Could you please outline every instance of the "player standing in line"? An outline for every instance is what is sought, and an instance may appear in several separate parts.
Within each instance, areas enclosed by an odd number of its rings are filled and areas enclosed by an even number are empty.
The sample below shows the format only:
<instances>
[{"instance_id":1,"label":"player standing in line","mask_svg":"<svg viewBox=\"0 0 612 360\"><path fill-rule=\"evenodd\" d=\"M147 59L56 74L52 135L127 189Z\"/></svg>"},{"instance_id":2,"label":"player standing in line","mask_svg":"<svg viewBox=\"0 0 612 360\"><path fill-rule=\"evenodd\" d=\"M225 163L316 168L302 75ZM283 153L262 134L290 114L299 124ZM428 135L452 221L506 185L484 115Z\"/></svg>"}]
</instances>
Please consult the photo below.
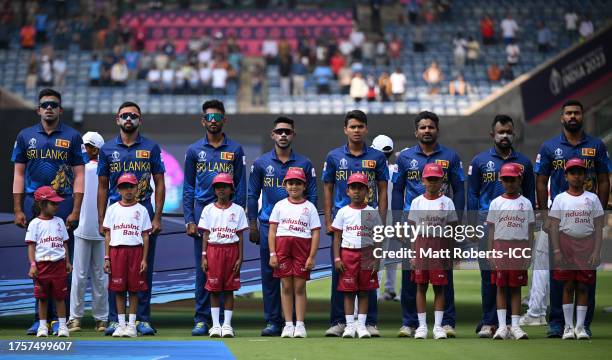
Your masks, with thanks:
<instances>
[{"instance_id":1,"label":"player standing in line","mask_svg":"<svg viewBox=\"0 0 612 360\"><path fill-rule=\"evenodd\" d=\"M222 337L227 338L235 337L231 322L234 306L234 291L240 289L240 272L243 256L243 231L247 229L248 225L244 209L231 201L234 189L232 175L225 173L219 173L213 179L211 184L216 196L216 202L207 205L203 210L199 220L198 227L203 232L202 255L202 269L206 274L206 289L210 294L212 325L209 331L209 337L214 338ZM224 319L223 326L220 325L220 313L221 297L223 297L224 313Z\"/></svg>"},{"instance_id":2,"label":"player standing in line","mask_svg":"<svg viewBox=\"0 0 612 360\"><path fill-rule=\"evenodd\" d=\"M71 292L70 297L70 317L67 325L70 332L81 330L81 319L84 313L85 293L89 275L92 280L92 314L95 320L95 331L105 331L108 314L108 280L104 270L105 238L99 234L97 218L97 193L98 181L97 172L99 151L104 144L104 140L101 135L96 132L88 132L82 136L88 161L85 166L85 187L84 196L81 208L81 214L79 226L74 232L75 237L74 262Z\"/></svg>"},{"instance_id":3,"label":"player standing in line","mask_svg":"<svg viewBox=\"0 0 612 360\"><path fill-rule=\"evenodd\" d=\"M58 211L59 205L63 200L51 186L41 186L34 193L34 203L32 211L33 217L27 228L25 240L28 245L28 258L30 262L29 277L34 279L34 296L38 301L38 308L40 320L36 335L38 337L48 337L47 316L47 309L49 298L54 299L59 322L58 337L68 337L69 333L66 323L66 306L65 301L68 296L67 275L72 269L68 256L69 252L68 243L69 237L63 220L55 215Z\"/></svg>"},{"instance_id":4,"label":"player standing in line","mask_svg":"<svg viewBox=\"0 0 612 360\"><path fill-rule=\"evenodd\" d=\"M121 196L121 200L109 206L105 214L103 225L105 232L105 258L104 269L109 275L109 290L113 291L116 297L115 301L118 315L118 325L111 336L115 337L137 337L136 323L138 300L138 293L147 290L148 286L146 279L147 269L147 256L149 248L149 236L152 226L147 209L137 202L138 181L135 175L131 173L125 173L117 179L117 188ZM126 306L126 290L129 294L129 314L127 327L125 322Z\"/></svg>"},{"instance_id":5,"label":"player standing in line","mask_svg":"<svg viewBox=\"0 0 612 360\"><path fill-rule=\"evenodd\" d=\"M443 252L452 248L452 239L448 239L441 236L436 236L434 231L433 237L428 234L417 235L416 241L412 242L412 249L416 251L416 258L411 260L414 268L411 274L411 280L417 285L416 296L416 305L419 325L415 331L414 339L426 339L428 332L426 320L426 296L428 284L432 284L434 291L434 322L433 333L434 339L446 339L447 335L442 325L445 303L445 288L448 283L448 269L452 267L452 259L436 258L436 254L443 256ZM425 193L412 200L408 217L408 222L416 226L433 226L442 229L448 225L453 226L457 225L457 216L452 200L443 194L441 190L443 183L444 172L441 165L434 163L424 165L422 177L425 188ZM430 257L424 257L422 251L432 250Z\"/></svg>"},{"instance_id":6,"label":"player standing in line","mask_svg":"<svg viewBox=\"0 0 612 360\"><path fill-rule=\"evenodd\" d=\"M310 279L310 271L315 267L315 257L318 249L321 224L316 207L304 197L306 186L306 175L302 168L295 167L288 169L283 184L288 194L287 198L276 203L271 213L269 220L270 228L268 237L270 253L270 265L274 270L274 276L281 279L282 286L281 297L283 312L286 322L280 337L287 338L305 338L307 335L304 322L306 307L306 281ZM296 324L293 323L294 301L295 298L295 312Z\"/></svg>"},{"instance_id":7,"label":"player standing in line","mask_svg":"<svg viewBox=\"0 0 612 360\"><path fill-rule=\"evenodd\" d=\"M604 212L600 202L594 193L584 190L586 164L582 159L574 158L567 161L565 168L565 175L569 186L568 190L556 196L551 207L549 215L550 223L550 234L555 263L553 273L553 280L563 282L562 305L565 323L562 339L591 339L585 328L585 320L589 303L589 292L588 287L594 284L596 276L596 268L599 264L602 241L603 218ZM576 328L573 327L574 301L576 302Z\"/></svg>"},{"instance_id":8,"label":"player standing in line","mask_svg":"<svg viewBox=\"0 0 612 360\"><path fill-rule=\"evenodd\" d=\"M366 199L368 188L368 176L362 173L353 173L347 180L347 193L350 199L350 203L339 210L332 224L334 235L333 242L334 266L339 275L337 291L344 293L344 310L346 321L346 327L342 335L343 338L354 338L356 334L360 338L370 338L371 335L366 326L366 321L368 309L369 293L378 288L378 273L379 261L373 257L374 244L372 237L374 226L382 225L379 213L372 207L367 204ZM355 297L358 296L358 323L354 323Z\"/></svg>"},{"instance_id":9,"label":"player standing in line","mask_svg":"<svg viewBox=\"0 0 612 360\"><path fill-rule=\"evenodd\" d=\"M521 305L521 286L527 286L528 280L527 270L530 262L528 258L509 257L515 254L517 249L521 250L520 256L525 256L523 250L533 253L535 218L531 202L521 194L521 185L523 177L523 165L516 163L506 163L500 169L500 179L504 188L504 194L494 199L490 204L487 217L488 231L488 244L487 249L497 250L503 253L502 258L490 258L491 266L494 270L491 273L491 283L497 287L496 294L496 300L498 327L492 339L502 340L511 337L515 339L527 339L529 335L520 328L519 324ZM511 308L511 325L509 329L506 325L507 310L508 304ZM508 291L510 295L510 305L507 302Z\"/></svg>"},{"instance_id":10,"label":"player standing in line","mask_svg":"<svg viewBox=\"0 0 612 360\"><path fill-rule=\"evenodd\" d=\"M197 228L197 222L200 217L204 207L214 202L216 197L211 184L215 176L220 173L227 173L232 175L234 186L233 203L245 208L246 202L246 173L244 169L246 161L242 146L228 137L222 130L226 120L224 104L218 100L210 100L203 103L202 108L203 113L201 121L206 130L205 137L190 145L185 156L183 198L183 209L187 235L194 238L195 282L195 313L194 320L195 324L191 332L192 336L203 336L207 334L211 321L210 299L209 294L205 287L207 281L201 265L203 241L202 237Z\"/></svg>"}]
</instances>

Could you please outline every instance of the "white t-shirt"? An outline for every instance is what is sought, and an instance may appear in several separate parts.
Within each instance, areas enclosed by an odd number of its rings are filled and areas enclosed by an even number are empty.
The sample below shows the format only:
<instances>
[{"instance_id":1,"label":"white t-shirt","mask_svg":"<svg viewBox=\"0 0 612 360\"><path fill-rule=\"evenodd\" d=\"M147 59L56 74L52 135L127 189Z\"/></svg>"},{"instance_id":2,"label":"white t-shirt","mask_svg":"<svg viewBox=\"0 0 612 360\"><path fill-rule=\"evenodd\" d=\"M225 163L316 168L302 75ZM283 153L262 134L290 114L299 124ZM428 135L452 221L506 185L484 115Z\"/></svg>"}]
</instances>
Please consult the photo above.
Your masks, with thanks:
<instances>
[{"instance_id":1,"label":"white t-shirt","mask_svg":"<svg viewBox=\"0 0 612 360\"><path fill-rule=\"evenodd\" d=\"M163 70L161 76L162 80L162 84L163 83L167 85L171 85L173 83L174 77L174 70L169 68Z\"/></svg>"},{"instance_id":2,"label":"white t-shirt","mask_svg":"<svg viewBox=\"0 0 612 360\"><path fill-rule=\"evenodd\" d=\"M62 219L58 217L54 217L50 219L34 218L28 226L25 238L26 243L33 242L36 244L35 259L36 262L43 261L50 261L54 262L65 258L64 242L69 240L69 236L64 223Z\"/></svg>"},{"instance_id":3,"label":"white t-shirt","mask_svg":"<svg viewBox=\"0 0 612 360\"><path fill-rule=\"evenodd\" d=\"M594 231L594 219L604 215L603 209L599 199L594 193L584 191L582 195L576 196L572 195L567 192L559 193L554 199L549 214L549 216L560 220L560 231L570 236L577 238L583 238L591 235Z\"/></svg>"},{"instance_id":4,"label":"white t-shirt","mask_svg":"<svg viewBox=\"0 0 612 360\"><path fill-rule=\"evenodd\" d=\"M494 224L495 228L494 237L495 240L529 240L529 225L535 222L535 218L532 206L528 199L521 195L516 198L508 198L502 195L493 200L490 205L486 221L489 223Z\"/></svg>"},{"instance_id":5,"label":"white t-shirt","mask_svg":"<svg viewBox=\"0 0 612 360\"><path fill-rule=\"evenodd\" d=\"M93 160L85 164L85 175L84 192L78 228L74 230L74 235L87 240L104 240L104 237L99 234L98 229L97 195L98 181L97 171L98 161Z\"/></svg>"},{"instance_id":6,"label":"white t-shirt","mask_svg":"<svg viewBox=\"0 0 612 360\"><path fill-rule=\"evenodd\" d=\"M592 22L587 20L584 20L580 23L579 32L582 37L586 37L591 35L594 31L594 27Z\"/></svg>"},{"instance_id":7,"label":"white t-shirt","mask_svg":"<svg viewBox=\"0 0 612 360\"><path fill-rule=\"evenodd\" d=\"M393 94L402 94L405 92L406 80L407 82L405 75L402 73L393 72L390 76L391 88Z\"/></svg>"},{"instance_id":8,"label":"white t-shirt","mask_svg":"<svg viewBox=\"0 0 612 360\"><path fill-rule=\"evenodd\" d=\"M275 203L269 219L269 223L278 224L276 236L285 236L305 238L311 239L312 235L311 231L321 227L320 221L316 207L308 200L298 203L291 202L288 197Z\"/></svg>"},{"instance_id":9,"label":"white t-shirt","mask_svg":"<svg viewBox=\"0 0 612 360\"><path fill-rule=\"evenodd\" d=\"M574 12L570 12L565 14L565 20L566 30L571 31L575 31L577 28L578 15Z\"/></svg>"},{"instance_id":10,"label":"white t-shirt","mask_svg":"<svg viewBox=\"0 0 612 360\"><path fill-rule=\"evenodd\" d=\"M227 70L223 68L217 67L212 70L212 87L215 88L225 88L226 84L227 74L228 76Z\"/></svg>"},{"instance_id":11,"label":"white t-shirt","mask_svg":"<svg viewBox=\"0 0 612 360\"><path fill-rule=\"evenodd\" d=\"M228 244L238 242L239 240L238 234L248 228L248 225L244 209L233 202L227 209L220 208L216 203L210 203L203 210L198 225L201 230L209 232L208 242L218 244Z\"/></svg>"},{"instance_id":12,"label":"white t-shirt","mask_svg":"<svg viewBox=\"0 0 612 360\"><path fill-rule=\"evenodd\" d=\"M161 79L161 74L160 70L154 69L150 69L147 76L147 81L150 83L159 82Z\"/></svg>"},{"instance_id":13,"label":"white t-shirt","mask_svg":"<svg viewBox=\"0 0 612 360\"><path fill-rule=\"evenodd\" d=\"M378 213L375 209L368 205L363 208L354 208L347 204L337 212L331 227L336 231L342 231L342 236L341 247L357 249L373 245L372 234L373 236L373 226L382 225L382 222Z\"/></svg>"},{"instance_id":14,"label":"white t-shirt","mask_svg":"<svg viewBox=\"0 0 612 360\"><path fill-rule=\"evenodd\" d=\"M429 199L424 196L426 195L420 195L412 201L408 216L408 220L413 222L417 225L430 226L445 226L449 223L458 221L458 219L453 202L449 197L442 195L435 199Z\"/></svg>"},{"instance_id":15,"label":"white t-shirt","mask_svg":"<svg viewBox=\"0 0 612 360\"><path fill-rule=\"evenodd\" d=\"M506 46L507 62L511 64L515 64L518 63L520 55L520 49L518 45L516 44L509 44Z\"/></svg>"},{"instance_id":16,"label":"white t-shirt","mask_svg":"<svg viewBox=\"0 0 612 360\"><path fill-rule=\"evenodd\" d=\"M514 38L517 30L518 30L518 26L515 20L513 19L509 19L505 18L501 23L501 25L502 33L504 38Z\"/></svg>"},{"instance_id":17,"label":"white t-shirt","mask_svg":"<svg viewBox=\"0 0 612 360\"><path fill-rule=\"evenodd\" d=\"M121 245L134 246L143 245L142 233L150 231L152 227L147 209L142 205L138 203L129 206L123 205L118 201L107 208L103 224L104 229L110 230L110 246L119 246Z\"/></svg>"}]
</instances>

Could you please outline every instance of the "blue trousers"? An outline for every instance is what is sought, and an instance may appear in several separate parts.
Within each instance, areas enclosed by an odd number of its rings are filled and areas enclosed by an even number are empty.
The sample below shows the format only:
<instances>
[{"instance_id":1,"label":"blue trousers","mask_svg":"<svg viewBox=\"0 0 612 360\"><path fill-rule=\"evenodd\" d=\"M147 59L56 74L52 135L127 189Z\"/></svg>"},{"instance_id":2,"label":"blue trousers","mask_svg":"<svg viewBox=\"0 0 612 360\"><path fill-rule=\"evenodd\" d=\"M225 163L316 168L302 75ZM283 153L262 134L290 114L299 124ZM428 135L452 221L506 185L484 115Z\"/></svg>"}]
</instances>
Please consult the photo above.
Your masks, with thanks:
<instances>
[{"instance_id":1,"label":"blue trousers","mask_svg":"<svg viewBox=\"0 0 612 360\"><path fill-rule=\"evenodd\" d=\"M417 287L415 282L411 281L411 270L402 270L401 289L402 325L415 328L418 327L418 319L416 307L416 293ZM448 270L448 284L445 288L445 307L442 322L442 326L449 325L455 328L456 322L456 316L454 298L453 270Z\"/></svg>"},{"instance_id":2,"label":"blue trousers","mask_svg":"<svg viewBox=\"0 0 612 360\"><path fill-rule=\"evenodd\" d=\"M212 321L210 307L210 294L205 288L205 284L207 280L206 274L201 267L201 263L203 240L200 236L199 237L194 238L194 247L195 279L195 310L194 321L197 325L198 322L205 322L211 325ZM199 221L202 211L205 206L204 204L196 203L195 208L195 216L196 222Z\"/></svg>"},{"instance_id":3,"label":"blue trousers","mask_svg":"<svg viewBox=\"0 0 612 360\"><path fill-rule=\"evenodd\" d=\"M281 307L280 286L280 278L273 278L273 268L269 266L270 252L268 242L269 225L267 224L260 223L259 227L260 241L260 259L262 283L262 290L264 309L264 319L267 324L275 324L281 327L284 323L284 319Z\"/></svg>"}]
</instances>

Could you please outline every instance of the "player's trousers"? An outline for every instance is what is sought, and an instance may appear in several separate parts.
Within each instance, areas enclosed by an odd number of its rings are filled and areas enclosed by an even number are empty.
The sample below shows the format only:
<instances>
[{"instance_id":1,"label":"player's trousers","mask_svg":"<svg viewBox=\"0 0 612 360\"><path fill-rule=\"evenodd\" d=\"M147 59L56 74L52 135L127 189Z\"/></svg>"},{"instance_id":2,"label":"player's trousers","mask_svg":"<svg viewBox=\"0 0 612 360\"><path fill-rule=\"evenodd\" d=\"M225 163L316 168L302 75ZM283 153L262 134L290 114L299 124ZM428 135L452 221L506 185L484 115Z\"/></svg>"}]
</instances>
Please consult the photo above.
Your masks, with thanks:
<instances>
[{"instance_id":1,"label":"player's trousers","mask_svg":"<svg viewBox=\"0 0 612 360\"><path fill-rule=\"evenodd\" d=\"M206 274L202 269L201 265L203 242L202 237L198 236L194 238L194 251L195 277L195 310L194 321L197 325L198 322L204 322L211 324L212 322L210 306L210 294L205 288L206 279ZM205 204L196 202L195 207L195 215L196 223L198 223Z\"/></svg>"},{"instance_id":2,"label":"player's trousers","mask_svg":"<svg viewBox=\"0 0 612 360\"><path fill-rule=\"evenodd\" d=\"M148 289L145 291L138 292L137 321L144 322L150 322L151 308L150 310L152 289L152 281L154 269L155 252L156 248L156 242L158 235L149 235L149 245L147 257L147 271L146 278ZM116 302L116 295L114 291L109 290L108 295L109 311L108 320L112 322L118 322ZM154 212L151 203L141 203L148 211L150 219L153 220Z\"/></svg>"},{"instance_id":3,"label":"player's trousers","mask_svg":"<svg viewBox=\"0 0 612 360\"><path fill-rule=\"evenodd\" d=\"M60 202L56 216L60 217L64 222L73 209L73 199L72 195L61 194L65 201ZM23 208L27 220L30 221L33 217L33 208L34 202L33 194L25 194ZM47 314L48 320L54 320L58 318L55 310L55 301L48 301ZM74 235L72 230L68 232L69 236L69 240L68 244L69 248L69 257L71 262L72 262L74 250ZM39 321L39 302L36 298L35 305L35 321ZM71 273L67 275L68 291L70 292L72 274ZM70 299L66 298L66 309L70 309Z\"/></svg>"},{"instance_id":4,"label":"player's trousers","mask_svg":"<svg viewBox=\"0 0 612 360\"><path fill-rule=\"evenodd\" d=\"M75 243L72 282L70 297L70 319L78 318L82 318L84 314L85 294L88 282L88 276L91 276L92 292L91 300L92 308L92 314L95 320L107 321L108 315L108 276L104 272L105 240L91 240L85 239L75 236Z\"/></svg>"},{"instance_id":5,"label":"player's trousers","mask_svg":"<svg viewBox=\"0 0 612 360\"><path fill-rule=\"evenodd\" d=\"M402 325L415 328L418 327L418 319L416 307L416 298L417 286L415 282L411 280L411 276L412 270L402 270L401 281L401 297L402 319ZM454 297L453 270L447 270L448 278L448 285L445 286L445 304L442 322L442 326L449 325L455 328L456 322L456 315Z\"/></svg>"},{"instance_id":6,"label":"player's trousers","mask_svg":"<svg viewBox=\"0 0 612 360\"><path fill-rule=\"evenodd\" d=\"M260 247L260 259L262 283L262 287L264 310L264 319L267 324L274 324L282 327L284 323L284 319L281 308L280 285L280 278L273 278L273 268L269 266L270 252L268 241L269 225L266 223L259 223Z\"/></svg>"},{"instance_id":7,"label":"player's trousers","mask_svg":"<svg viewBox=\"0 0 612 360\"><path fill-rule=\"evenodd\" d=\"M537 236L533 253L534 257L532 262L533 266L531 277L531 285L529 295L529 306L527 312L527 316L535 317L546 316L549 290L549 278L548 237L545 231L540 231Z\"/></svg>"},{"instance_id":8,"label":"player's trousers","mask_svg":"<svg viewBox=\"0 0 612 360\"><path fill-rule=\"evenodd\" d=\"M393 259L381 259L381 271L378 272L378 278L379 284L383 284L382 280L383 276L385 277L384 285L379 288L377 292L379 294L386 290L396 292L397 272L398 263L393 261ZM398 240L394 239L388 239L383 242L383 250L394 251L401 249L401 244ZM384 276L383 274L383 269L384 270Z\"/></svg>"}]
</instances>

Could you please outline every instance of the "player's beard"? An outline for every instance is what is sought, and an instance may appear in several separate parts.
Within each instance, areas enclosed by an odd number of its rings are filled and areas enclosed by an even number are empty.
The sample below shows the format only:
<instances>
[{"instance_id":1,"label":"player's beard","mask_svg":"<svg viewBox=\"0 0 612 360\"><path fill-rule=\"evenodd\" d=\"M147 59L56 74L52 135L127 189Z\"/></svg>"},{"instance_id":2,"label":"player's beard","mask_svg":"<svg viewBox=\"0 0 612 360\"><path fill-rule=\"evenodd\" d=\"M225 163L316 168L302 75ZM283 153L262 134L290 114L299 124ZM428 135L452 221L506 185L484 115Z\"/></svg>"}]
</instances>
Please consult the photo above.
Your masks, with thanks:
<instances>
[{"instance_id":1,"label":"player's beard","mask_svg":"<svg viewBox=\"0 0 612 360\"><path fill-rule=\"evenodd\" d=\"M513 139L513 135L508 135L504 137L500 137L499 135L495 135L495 143L499 148L503 149L507 149L512 147ZM503 141L506 140L508 141Z\"/></svg>"},{"instance_id":2,"label":"player's beard","mask_svg":"<svg viewBox=\"0 0 612 360\"><path fill-rule=\"evenodd\" d=\"M133 125L133 126L128 128L125 124L121 124L123 125L120 125L120 129L125 133L127 134L131 134L137 131L139 127L139 125Z\"/></svg>"},{"instance_id":3,"label":"player's beard","mask_svg":"<svg viewBox=\"0 0 612 360\"><path fill-rule=\"evenodd\" d=\"M582 129L582 123L578 121L574 120L568 120L570 121L563 122L563 126L565 129L566 130L571 133L577 133L581 131Z\"/></svg>"},{"instance_id":4,"label":"player's beard","mask_svg":"<svg viewBox=\"0 0 612 360\"><path fill-rule=\"evenodd\" d=\"M421 135L418 140L419 140L420 143L428 145L433 144L435 144L437 140L437 138L435 135L431 135L431 133L429 136Z\"/></svg>"},{"instance_id":5,"label":"player's beard","mask_svg":"<svg viewBox=\"0 0 612 360\"><path fill-rule=\"evenodd\" d=\"M275 145L279 148L282 149L286 149L290 147L291 147L291 141L287 140L284 144L279 141L275 141Z\"/></svg>"},{"instance_id":6,"label":"player's beard","mask_svg":"<svg viewBox=\"0 0 612 360\"><path fill-rule=\"evenodd\" d=\"M216 128L214 128L210 125L209 124L206 128L207 132L211 133L212 134L217 134L222 132L223 130L223 125L219 123L220 124L217 124Z\"/></svg>"}]
</instances>

